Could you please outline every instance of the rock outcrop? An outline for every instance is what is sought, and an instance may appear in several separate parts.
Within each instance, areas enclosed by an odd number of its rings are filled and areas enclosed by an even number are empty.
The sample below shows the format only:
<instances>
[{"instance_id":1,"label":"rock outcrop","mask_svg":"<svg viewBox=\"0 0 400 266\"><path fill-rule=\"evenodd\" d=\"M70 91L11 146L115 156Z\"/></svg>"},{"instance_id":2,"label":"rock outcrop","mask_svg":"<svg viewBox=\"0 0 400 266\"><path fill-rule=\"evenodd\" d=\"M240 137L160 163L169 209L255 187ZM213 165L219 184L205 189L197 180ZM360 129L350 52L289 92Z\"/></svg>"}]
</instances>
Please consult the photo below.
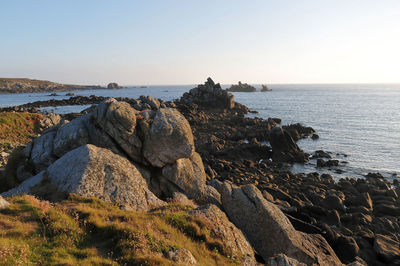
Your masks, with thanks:
<instances>
[{"instance_id":1,"label":"rock outcrop","mask_svg":"<svg viewBox=\"0 0 400 266\"><path fill-rule=\"evenodd\" d=\"M118 85L119 84L112 82L114 83L110 83L107 85L107 89L120 89L124 88Z\"/></svg>"},{"instance_id":2,"label":"rock outcrop","mask_svg":"<svg viewBox=\"0 0 400 266\"><path fill-rule=\"evenodd\" d=\"M175 263L179 265L198 265L198 263L196 259L194 257L189 250L185 249L175 249L177 250L172 250L167 253L167 258L171 260Z\"/></svg>"},{"instance_id":3,"label":"rock outcrop","mask_svg":"<svg viewBox=\"0 0 400 266\"><path fill-rule=\"evenodd\" d=\"M221 188L222 205L229 218L237 227L243 231L256 251L266 260L276 254L282 253L303 263L310 265L315 263L321 265L341 265L340 261L333 250L321 235L309 235L296 231L288 219L278 207L264 199L260 191L253 185L244 186L240 188L226 181Z\"/></svg>"},{"instance_id":4,"label":"rock outcrop","mask_svg":"<svg viewBox=\"0 0 400 266\"><path fill-rule=\"evenodd\" d=\"M246 265L255 265L256 261L254 257L254 251L252 247L249 243L246 238L240 230L233 224L229 220L225 213L216 206L211 204L198 208L190 212L193 217L198 218L204 220L208 230L214 235L221 239L224 243L226 245L231 248L234 255L236 259L243 260L245 257L248 264Z\"/></svg>"},{"instance_id":5,"label":"rock outcrop","mask_svg":"<svg viewBox=\"0 0 400 266\"><path fill-rule=\"evenodd\" d=\"M278 127L274 127L269 133L269 139L272 149L273 156L272 159L276 162L287 162L292 163L297 162L302 163L308 161L308 154L305 153L300 149L291 136L285 129Z\"/></svg>"},{"instance_id":6,"label":"rock outcrop","mask_svg":"<svg viewBox=\"0 0 400 266\"><path fill-rule=\"evenodd\" d=\"M232 92L255 92L257 91L255 87L252 86L247 84L248 83L241 83L241 81L239 81L237 85L232 85L229 89L228 87L227 91Z\"/></svg>"},{"instance_id":7,"label":"rock outcrop","mask_svg":"<svg viewBox=\"0 0 400 266\"><path fill-rule=\"evenodd\" d=\"M198 87L192 89L188 92L183 94L183 95L179 101L185 104L196 104L203 107L221 109L232 109L235 107L234 96L230 93L222 89L219 83L215 84L211 78L208 78L204 85L198 85Z\"/></svg>"},{"instance_id":8,"label":"rock outcrop","mask_svg":"<svg viewBox=\"0 0 400 266\"><path fill-rule=\"evenodd\" d=\"M19 166L19 180L25 180L30 176L38 175L42 176L44 171L50 178L57 165L61 169L69 168L67 165L81 165L85 158L98 154L92 150L100 148L122 158L126 158L132 161L121 167L128 168L127 164L138 169L146 182L140 185L150 186L156 195L163 198L171 198L175 192L183 193L191 199L220 204L220 194L214 189L206 185L206 175L201 157L195 152L192 130L188 122L175 108L160 108L161 104L158 100L147 97L147 104L159 109L153 110L147 109L142 111L134 109L128 102L120 102L111 98L102 102L96 107L90 108L86 114L75 119L70 122L66 121L50 129L30 143L25 149L26 162ZM53 182L63 191L84 194L81 190L67 188L52 177ZM36 177L16 189L24 192L29 191L30 184L37 184L38 177ZM80 147L91 147L88 155L76 154ZM85 167L95 169L94 161L90 159ZM117 169L108 166L108 174L119 173ZM81 163L70 156L72 151L82 161ZM82 170L75 175L84 175L86 171ZM72 179L66 177L60 173L60 178ZM121 198L109 198L118 202ZM121 181L116 182L123 186L127 186ZM99 197L101 193L91 191ZM24 169L25 165L30 165L29 169ZM121 162L108 154L107 156ZM99 175L103 171L100 166ZM133 102L135 106L139 102ZM115 187L116 191L121 188ZM91 187L88 191L95 189Z\"/></svg>"},{"instance_id":9,"label":"rock outcrop","mask_svg":"<svg viewBox=\"0 0 400 266\"><path fill-rule=\"evenodd\" d=\"M163 202L156 197L148 188L145 180L138 169L127 159L108 150L91 145L84 145L67 153L48 167L48 169L38 175L41 177L33 177L34 180L42 178L41 182L48 180L53 185L57 187L58 191L77 194L84 196L93 196L111 202L116 202L130 205L134 210L147 210L151 207L163 206ZM15 189L15 193L20 192Z\"/></svg>"},{"instance_id":10,"label":"rock outcrop","mask_svg":"<svg viewBox=\"0 0 400 266\"><path fill-rule=\"evenodd\" d=\"M261 92L265 92L272 91L272 89L270 89L266 86L268 85L262 85Z\"/></svg>"},{"instance_id":11,"label":"rock outcrop","mask_svg":"<svg viewBox=\"0 0 400 266\"><path fill-rule=\"evenodd\" d=\"M174 164L165 166L162 170L162 177L166 179L172 183L176 186L182 191L190 198L199 198L204 191L206 182L206 176L202 160L198 153L193 153L190 158L186 158L178 159Z\"/></svg>"},{"instance_id":12,"label":"rock outcrop","mask_svg":"<svg viewBox=\"0 0 400 266\"><path fill-rule=\"evenodd\" d=\"M177 160L181 158L187 158L191 156L194 151L194 144L193 135L189 124L185 118L175 109L169 108L159 109L156 113L151 125L147 123L142 123L141 126L144 136L143 155L150 164L156 167L162 167L168 164L172 164Z\"/></svg>"},{"instance_id":13,"label":"rock outcrop","mask_svg":"<svg viewBox=\"0 0 400 266\"><path fill-rule=\"evenodd\" d=\"M9 206L9 202L7 202L1 195L0 197L0 210L3 209L7 208Z\"/></svg>"}]
</instances>

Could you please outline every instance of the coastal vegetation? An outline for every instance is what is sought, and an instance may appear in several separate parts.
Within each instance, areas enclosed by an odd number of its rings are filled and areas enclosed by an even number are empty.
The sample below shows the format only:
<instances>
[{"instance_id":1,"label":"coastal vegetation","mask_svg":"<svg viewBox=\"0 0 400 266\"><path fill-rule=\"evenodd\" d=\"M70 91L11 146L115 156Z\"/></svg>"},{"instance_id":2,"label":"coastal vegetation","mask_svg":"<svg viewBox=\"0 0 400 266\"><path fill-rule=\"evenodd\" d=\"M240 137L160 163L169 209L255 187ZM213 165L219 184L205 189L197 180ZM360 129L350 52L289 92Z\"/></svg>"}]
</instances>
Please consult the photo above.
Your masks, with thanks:
<instances>
[{"instance_id":1,"label":"coastal vegetation","mask_svg":"<svg viewBox=\"0 0 400 266\"><path fill-rule=\"evenodd\" d=\"M237 261L230 257L231 253L224 246L222 241L212 236L201 219L189 217L188 213L192 207L172 203L148 213L135 212L124 210L117 204L107 203L95 198L72 195L67 199L53 203L30 196L26 195L13 197L6 199L11 203L8 208L0 211L0 226L2 233L0 240L0 260L2 265L142 265L174 265L173 261L167 259L173 252L184 248L192 253L200 265L237 265Z\"/></svg>"},{"instance_id":2,"label":"coastal vegetation","mask_svg":"<svg viewBox=\"0 0 400 266\"><path fill-rule=\"evenodd\" d=\"M0 115L0 152L4 150L9 151L14 147L28 142L39 133L39 122L44 116L38 113L8 112L2 112Z\"/></svg>"}]
</instances>

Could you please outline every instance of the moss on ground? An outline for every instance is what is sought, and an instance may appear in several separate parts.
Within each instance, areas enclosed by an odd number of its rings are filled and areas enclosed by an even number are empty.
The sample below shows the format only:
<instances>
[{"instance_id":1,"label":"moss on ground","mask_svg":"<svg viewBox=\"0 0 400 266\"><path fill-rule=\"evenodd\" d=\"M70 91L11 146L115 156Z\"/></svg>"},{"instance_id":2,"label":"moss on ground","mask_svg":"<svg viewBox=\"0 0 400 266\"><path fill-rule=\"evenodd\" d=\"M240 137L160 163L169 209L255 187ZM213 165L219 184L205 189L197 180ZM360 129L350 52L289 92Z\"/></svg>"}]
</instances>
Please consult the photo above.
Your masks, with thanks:
<instances>
[{"instance_id":1,"label":"moss on ground","mask_svg":"<svg viewBox=\"0 0 400 266\"><path fill-rule=\"evenodd\" d=\"M188 213L192 208L175 204L171 204L148 213L122 210L118 205L104 202L95 198L89 198L70 195L68 199L57 203L51 203L39 200L32 196L13 196L6 199L11 203L9 208L0 211L0 265L175 265L165 257L169 251L184 248L188 249L201 265L236 265L238 261L231 259L231 253L218 239L214 239L202 225L202 221L191 218Z\"/></svg>"}]
</instances>

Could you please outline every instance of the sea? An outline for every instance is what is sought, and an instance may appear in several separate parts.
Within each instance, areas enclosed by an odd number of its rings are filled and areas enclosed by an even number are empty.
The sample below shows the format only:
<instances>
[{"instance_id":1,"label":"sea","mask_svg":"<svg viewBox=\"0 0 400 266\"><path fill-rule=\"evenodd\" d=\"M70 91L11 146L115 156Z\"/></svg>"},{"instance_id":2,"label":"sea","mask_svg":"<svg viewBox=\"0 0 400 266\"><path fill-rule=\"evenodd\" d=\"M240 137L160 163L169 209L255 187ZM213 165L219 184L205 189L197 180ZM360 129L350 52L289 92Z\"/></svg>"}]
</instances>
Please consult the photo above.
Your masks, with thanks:
<instances>
[{"instance_id":1,"label":"sea","mask_svg":"<svg viewBox=\"0 0 400 266\"><path fill-rule=\"evenodd\" d=\"M255 92L251 93L239 92L233 93L237 102L241 103L258 112L254 114L249 114L250 117L260 117L265 119L272 117L282 119L282 125L296 123L300 123L314 128L319 136L316 141L309 138L303 139L298 142L299 147L310 154L317 150L323 150L330 153L333 158L340 161L340 167L322 168L317 168L315 159L305 164L295 164L288 169L297 173L308 173L312 172L329 173L336 179L350 177L362 178L366 174L379 172L388 179L400 178L400 84L289 84L267 85L273 91L267 92ZM179 85L175 86L149 86L145 88L133 86L118 90L102 90L72 91L76 95L88 96L92 95L110 97L128 97L137 98L142 95L149 95L166 101L176 99L197 85ZM50 96L46 93L6 94L0 95L0 107L11 106L42 100L70 98L64 92L58 92L59 96ZM59 113L79 112L89 106L44 107L43 111ZM260 89L261 85L254 84L256 88ZM230 85L223 85L224 89Z\"/></svg>"}]
</instances>

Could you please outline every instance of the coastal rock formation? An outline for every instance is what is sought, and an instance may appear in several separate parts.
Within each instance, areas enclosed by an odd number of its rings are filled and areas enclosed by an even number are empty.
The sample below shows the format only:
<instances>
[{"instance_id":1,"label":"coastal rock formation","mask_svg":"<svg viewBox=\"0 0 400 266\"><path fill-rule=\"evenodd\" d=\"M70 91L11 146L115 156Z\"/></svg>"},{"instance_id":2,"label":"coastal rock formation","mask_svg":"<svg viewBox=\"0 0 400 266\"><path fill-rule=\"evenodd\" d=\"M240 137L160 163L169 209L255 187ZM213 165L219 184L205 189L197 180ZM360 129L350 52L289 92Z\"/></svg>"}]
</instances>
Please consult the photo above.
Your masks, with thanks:
<instances>
[{"instance_id":1,"label":"coastal rock formation","mask_svg":"<svg viewBox=\"0 0 400 266\"><path fill-rule=\"evenodd\" d=\"M213 235L217 236L228 246L232 249L232 253L238 256L243 257L247 257L247 265L256 265L253 249L241 231L233 224L229 220L225 213L216 206L211 204L197 208L189 213L194 217L202 219L205 223L208 229Z\"/></svg>"},{"instance_id":2,"label":"coastal rock formation","mask_svg":"<svg viewBox=\"0 0 400 266\"><path fill-rule=\"evenodd\" d=\"M296 142L301 139L310 136L315 133L315 130L311 127L303 126L302 124L298 123L294 124L293 124L282 126L282 128L288 132L291 136L295 142Z\"/></svg>"},{"instance_id":3,"label":"coastal rock formation","mask_svg":"<svg viewBox=\"0 0 400 266\"><path fill-rule=\"evenodd\" d=\"M253 185L244 186L240 188L227 182L225 182L221 188L222 204L224 209L231 221L243 231L256 251L266 260L276 254L282 253L299 261L308 265L314 264L325 265L341 265L341 261L337 258L335 253L324 239L319 235L309 235L296 231L285 215L273 204L264 199L260 191Z\"/></svg>"},{"instance_id":4,"label":"coastal rock formation","mask_svg":"<svg viewBox=\"0 0 400 266\"><path fill-rule=\"evenodd\" d=\"M185 249L178 249L174 250L168 251L167 258L179 265L198 265L198 263L196 259L194 257L189 250Z\"/></svg>"},{"instance_id":5,"label":"coastal rock formation","mask_svg":"<svg viewBox=\"0 0 400 266\"><path fill-rule=\"evenodd\" d=\"M111 202L116 202L128 204L135 210L147 210L151 207L156 207L164 204L147 187L146 182L137 168L125 158L115 154L107 149L99 148L93 145L84 145L67 153L51 165L37 177L33 177L34 181L42 178L41 182L48 180L52 185L56 186L58 191L77 194L84 196L93 196ZM22 193L17 187L14 193Z\"/></svg>"},{"instance_id":6,"label":"coastal rock formation","mask_svg":"<svg viewBox=\"0 0 400 266\"><path fill-rule=\"evenodd\" d=\"M0 197L0 210L3 209L7 208L9 206L9 202L7 202L1 195Z\"/></svg>"},{"instance_id":7,"label":"coastal rock formation","mask_svg":"<svg viewBox=\"0 0 400 266\"><path fill-rule=\"evenodd\" d=\"M261 92L265 92L272 91L272 89L269 89L266 85L262 85Z\"/></svg>"},{"instance_id":8,"label":"coastal rock formation","mask_svg":"<svg viewBox=\"0 0 400 266\"><path fill-rule=\"evenodd\" d=\"M232 85L229 89L228 87L227 91L232 92L256 92L256 88L252 86L247 84L248 83L241 83L241 81L239 81L237 85Z\"/></svg>"},{"instance_id":9,"label":"coastal rock formation","mask_svg":"<svg viewBox=\"0 0 400 266\"><path fill-rule=\"evenodd\" d=\"M234 98L232 94L222 89L219 83L215 84L211 78L208 78L204 85L198 85L198 87L192 89L188 92L183 94L180 100L181 103L188 104L197 104L197 105L209 108L226 109L233 109L235 106Z\"/></svg>"},{"instance_id":10,"label":"coastal rock formation","mask_svg":"<svg viewBox=\"0 0 400 266\"><path fill-rule=\"evenodd\" d=\"M144 123L140 124L144 135L143 152L144 156L151 165L158 167L162 167L168 164L174 163L177 159L190 157L194 151L194 146L193 135L189 124L185 118L175 109L169 108L164 108L157 111L151 125Z\"/></svg>"},{"instance_id":11,"label":"coastal rock formation","mask_svg":"<svg viewBox=\"0 0 400 266\"><path fill-rule=\"evenodd\" d=\"M284 129L279 127L274 127L269 133L269 139L272 149L273 157L272 157L275 162L291 162L289 163L297 162L302 163L308 161L308 154L304 153L297 145L290 134Z\"/></svg>"},{"instance_id":12,"label":"coastal rock formation","mask_svg":"<svg viewBox=\"0 0 400 266\"><path fill-rule=\"evenodd\" d=\"M198 153L193 153L188 159L186 158L178 159L173 165L169 165L165 166L162 170L162 177L166 179L171 182L180 189L190 198L197 198L204 192L206 181L206 176L202 160Z\"/></svg>"},{"instance_id":13,"label":"coastal rock formation","mask_svg":"<svg viewBox=\"0 0 400 266\"><path fill-rule=\"evenodd\" d=\"M107 85L107 89L121 89L124 88L120 86L116 83L110 83Z\"/></svg>"},{"instance_id":14,"label":"coastal rock formation","mask_svg":"<svg viewBox=\"0 0 400 266\"><path fill-rule=\"evenodd\" d=\"M137 135L135 130L136 126L136 115L137 111L131 107L127 102L119 102L114 99L110 99L100 103L92 114L92 117L96 123L111 139L115 141L122 150L132 159L138 162L141 162L141 156L142 142ZM101 145L99 142L97 145Z\"/></svg>"},{"instance_id":15,"label":"coastal rock formation","mask_svg":"<svg viewBox=\"0 0 400 266\"><path fill-rule=\"evenodd\" d=\"M59 161L66 162L65 156L74 150L89 144L96 145L91 147L102 148L118 156L122 156L132 161L150 187L158 197L171 198L174 192L180 192L192 199L220 204L220 194L212 188L206 185L206 176L201 158L195 151L193 136L191 128L188 122L175 108L160 108L156 111L150 110L139 111L133 108L126 102L119 102L112 98L101 102L96 108L91 108L87 114L74 119L70 122L66 121L50 129L30 143L25 149L26 161L20 165L17 178L22 181L45 170L47 175L50 175L55 163L61 169L69 167L59 165ZM62 191L71 192L77 190L64 189L60 183L54 182ZM18 189L25 191L27 184L38 183L31 180ZM80 164L78 161L70 161L70 165ZM147 100L155 102L153 98L146 98ZM91 163L88 168L94 167ZM26 164L31 166L25 169ZM32 179L37 180L38 176Z\"/></svg>"}]
</instances>

